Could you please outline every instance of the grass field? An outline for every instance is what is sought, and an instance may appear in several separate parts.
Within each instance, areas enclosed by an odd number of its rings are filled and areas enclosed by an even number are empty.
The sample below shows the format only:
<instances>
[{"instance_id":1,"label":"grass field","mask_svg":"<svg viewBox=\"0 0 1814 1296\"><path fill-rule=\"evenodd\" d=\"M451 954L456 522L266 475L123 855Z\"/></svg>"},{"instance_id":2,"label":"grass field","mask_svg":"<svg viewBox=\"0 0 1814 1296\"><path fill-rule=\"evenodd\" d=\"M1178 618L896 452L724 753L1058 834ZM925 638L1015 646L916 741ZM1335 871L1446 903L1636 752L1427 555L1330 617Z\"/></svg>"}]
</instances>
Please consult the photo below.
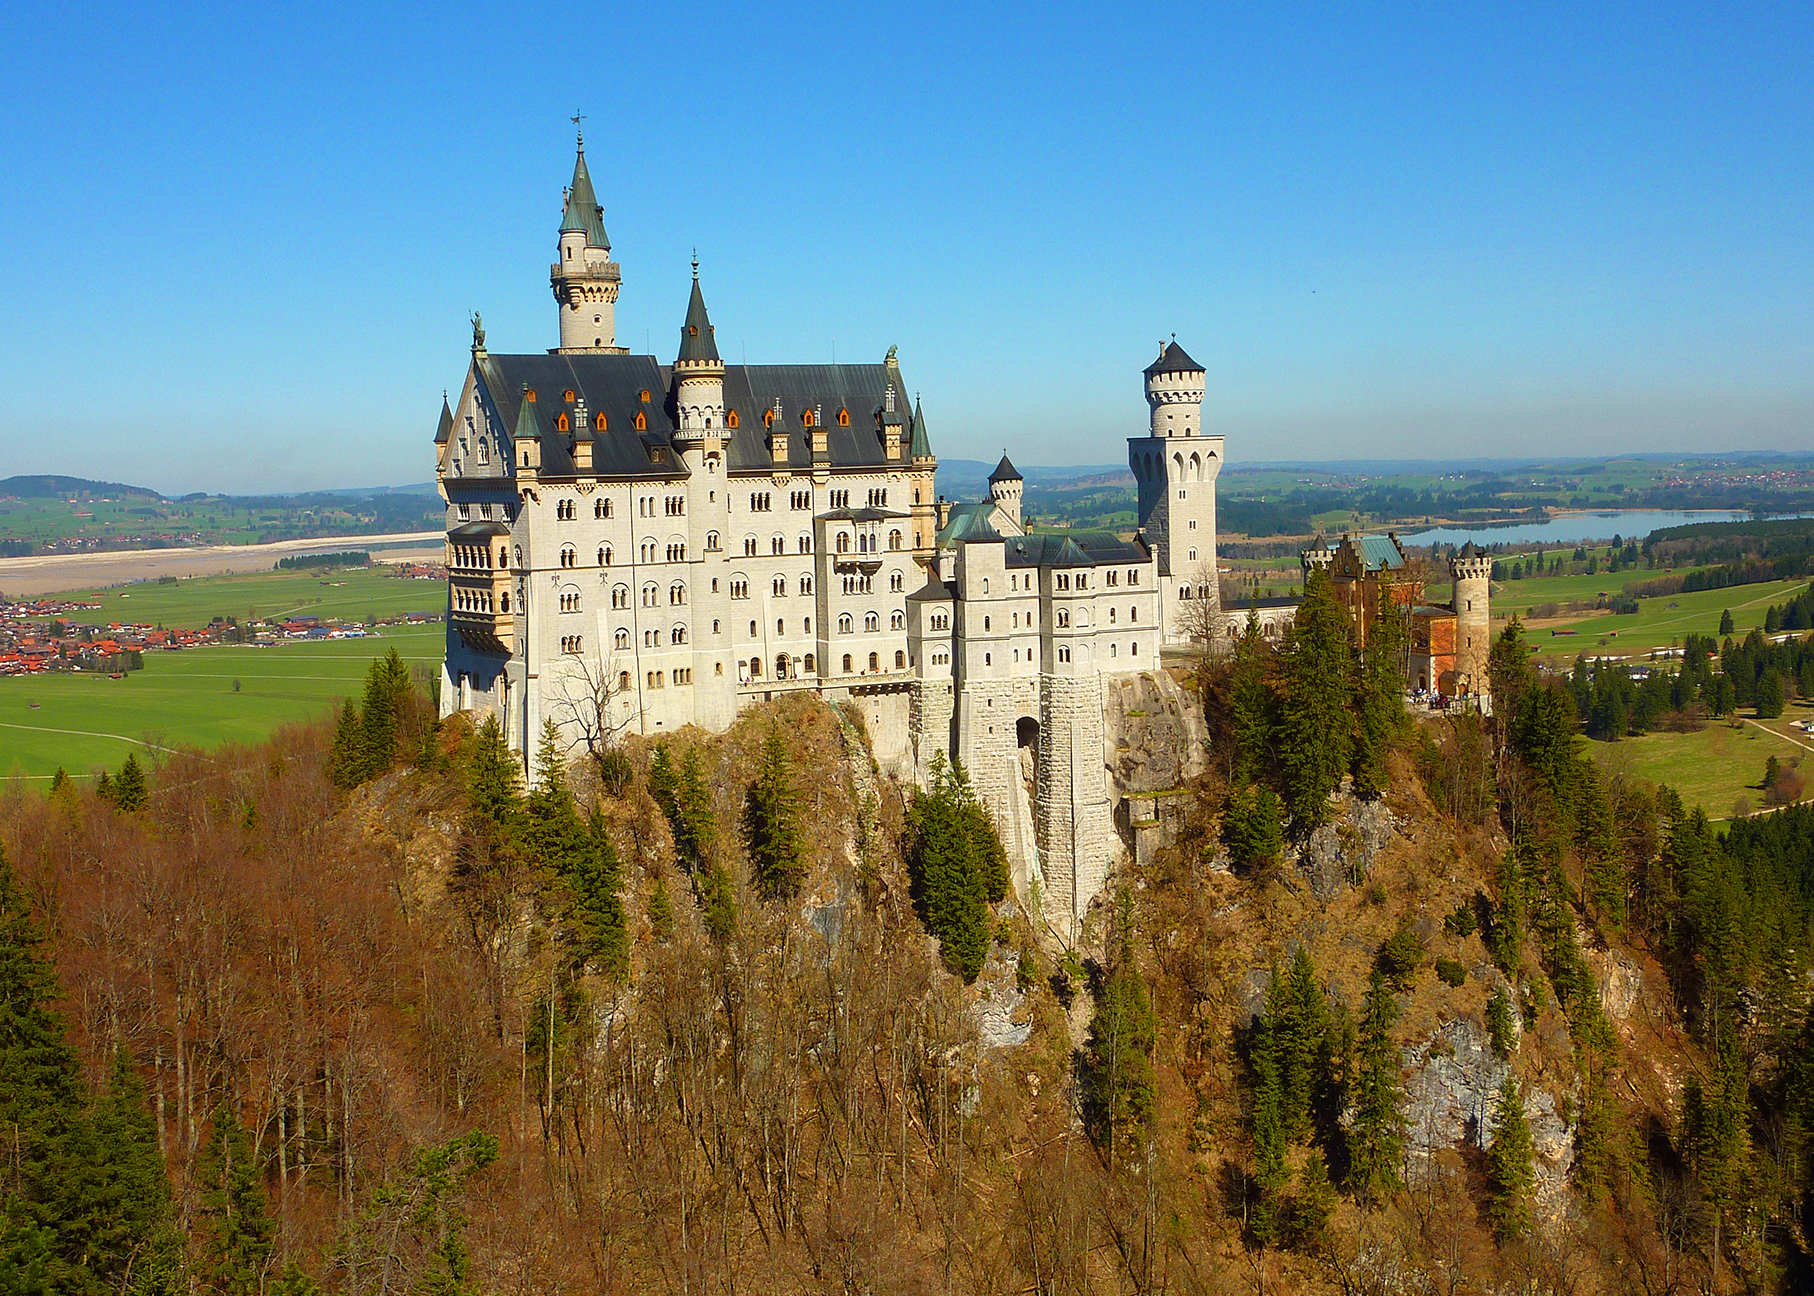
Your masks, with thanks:
<instances>
[{"instance_id":1,"label":"grass field","mask_svg":"<svg viewBox=\"0 0 1814 1296\"><path fill-rule=\"evenodd\" d=\"M1761 782L1767 757L1775 754L1783 763L1802 762L1807 770L1814 771L1814 740L1799 732L1788 738L1787 722L1814 713L1807 708L1795 706L1782 721L1762 724L1747 719L1738 730L1725 721L1711 722L1699 733L1654 733L1613 743L1588 741L1590 755L1603 769L1675 789L1687 803L1700 805L1712 819L1731 818L1736 800L1743 796L1753 810L1762 808Z\"/></svg>"},{"instance_id":2,"label":"grass field","mask_svg":"<svg viewBox=\"0 0 1814 1296\"><path fill-rule=\"evenodd\" d=\"M1722 610L1731 610L1738 636L1761 626L1768 606L1786 602L1809 584L1805 579L1741 586L1640 600L1640 611L1634 615L1613 615L1602 611L1583 617L1564 617L1540 622L1529 631L1529 640L1544 658L1572 660L1578 653L1627 657L1642 656L1651 649L1678 644L1686 633L1717 634ZM1517 609L1515 601L1500 598L1495 591L1494 616ZM1580 578L1565 577L1536 584L1566 586ZM1576 636L1551 636L1551 628L1574 628ZM1561 601L1545 597L1542 602Z\"/></svg>"},{"instance_id":3,"label":"grass field","mask_svg":"<svg viewBox=\"0 0 1814 1296\"><path fill-rule=\"evenodd\" d=\"M328 574L304 572L273 572L187 579L171 584L144 582L125 587L60 596L99 598L103 611L79 614L75 619L159 624L171 628L195 628L207 625L214 616L235 616L242 622L253 618L295 614L363 620L369 615L381 618L416 611L442 611L447 597L444 583L396 577L391 567L383 565Z\"/></svg>"},{"instance_id":4,"label":"grass field","mask_svg":"<svg viewBox=\"0 0 1814 1296\"><path fill-rule=\"evenodd\" d=\"M444 627L436 625L386 627L382 637L338 641L290 642L272 648L220 647L144 654L145 669L116 680L92 673L0 678L0 775L45 777L61 766L72 773L87 773L97 766L118 767L129 751L192 745L206 748L228 742L260 742L278 725L317 717L339 698L357 693L370 660L394 645L409 664L433 666L441 661Z\"/></svg>"}]
</instances>

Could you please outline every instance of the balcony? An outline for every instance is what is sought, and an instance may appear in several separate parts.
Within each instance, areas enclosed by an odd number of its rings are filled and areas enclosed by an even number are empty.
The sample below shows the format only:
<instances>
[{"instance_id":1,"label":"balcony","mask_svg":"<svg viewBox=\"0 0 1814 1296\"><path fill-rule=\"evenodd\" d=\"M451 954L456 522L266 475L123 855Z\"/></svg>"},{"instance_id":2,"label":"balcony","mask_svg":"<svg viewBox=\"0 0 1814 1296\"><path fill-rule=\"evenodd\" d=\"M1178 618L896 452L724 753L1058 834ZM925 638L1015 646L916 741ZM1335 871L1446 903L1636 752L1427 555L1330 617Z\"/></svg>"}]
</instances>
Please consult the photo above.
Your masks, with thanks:
<instances>
[{"instance_id":1,"label":"balcony","mask_svg":"<svg viewBox=\"0 0 1814 1296\"><path fill-rule=\"evenodd\" d=\"M620 266L617 262L597 263L573 262L556 262L551 264L551 280L559 280L564 278L581 279L601 279L611 282L621 282Z\"/></svg>"},{"instance_id":2,"label":"balcony","mask_svg":"<svg viewBox=\"0 0 1814 1296\"><path fill-rule=\"evenodd\" d=\"M479 611L452 611L450 615L450 622L460 635L465 646L472 650L509 656L514 653L515 637L515 614Z\"/></svg>"}]
</instances>

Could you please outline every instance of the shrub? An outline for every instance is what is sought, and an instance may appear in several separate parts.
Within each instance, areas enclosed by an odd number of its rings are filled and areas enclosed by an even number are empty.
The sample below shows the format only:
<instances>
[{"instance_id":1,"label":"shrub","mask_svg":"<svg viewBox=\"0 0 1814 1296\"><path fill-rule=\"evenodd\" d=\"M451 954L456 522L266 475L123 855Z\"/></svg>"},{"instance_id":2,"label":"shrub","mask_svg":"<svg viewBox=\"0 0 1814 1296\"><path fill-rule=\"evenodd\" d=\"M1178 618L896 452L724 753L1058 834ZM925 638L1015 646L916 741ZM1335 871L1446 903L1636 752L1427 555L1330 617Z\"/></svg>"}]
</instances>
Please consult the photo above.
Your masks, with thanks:
<instances>
[{"instance_id":1,"label":"shrub","mask_svg":"<svg viewBox=\"0 0 1814 1296\"><path fill-rule=\"evenodd\" d=\"M1478 919L1472 902L1464 902L1444 918L1444 929L1449 935L1459 938L1465 938L1475 933L1478 929Z\"/></svg>"},{"instance_id":2,"label":"shrub","mask_svg":"<svg viewBox=\"0 0 1814 1296\"><path fill-rule=\"evenodd\" d=\"M1424 952L1421 942L1413 930L1407 926L1401 928L1381 946L1375 965L1397 991L1402 993L1409 989L1416 972L1423 962Z\"/></svg>"},{"instance_id":3,"label":"shrub","mask_svg":"<svg viewBox=\"0 0 1814 1296\"><path fill-rule=\"evenodd\" d=\"M1447 958L1437 959L1434 966L1437 977L1447 985L1458 988L1464 984L1467 976L1466 968L1460 962Z\"/></svg>"},{"instance_id":4,"label":"shrub","mask_svg":"<svg viewBox=\"0 0 1814 1296\"><path fill-rule=\"evenodd\" d=\"M1510 1001L1503 988L1496 988L1489 999L1486 1009L1486 1023L1489 1037L1496 1054L1502 1058L1508 1057L1516 1046L1518 1036Z\"/></svg>"}]
</instances>

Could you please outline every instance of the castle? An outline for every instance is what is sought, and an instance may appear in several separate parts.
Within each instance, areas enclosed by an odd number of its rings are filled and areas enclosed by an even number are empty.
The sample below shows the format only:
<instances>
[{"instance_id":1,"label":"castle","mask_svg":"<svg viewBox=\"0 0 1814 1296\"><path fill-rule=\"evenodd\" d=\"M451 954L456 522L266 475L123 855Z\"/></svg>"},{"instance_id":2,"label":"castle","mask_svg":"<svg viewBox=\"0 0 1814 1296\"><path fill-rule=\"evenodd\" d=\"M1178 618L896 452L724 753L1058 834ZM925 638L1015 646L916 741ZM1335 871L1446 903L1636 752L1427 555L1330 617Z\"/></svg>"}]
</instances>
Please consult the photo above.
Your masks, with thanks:
<instances>
[{"instance_id":1,"label":"castle","mask_svg":"<svg viewBox=\"0 0 1814 1296\"><path fill-rule=\"evenodd\" d=\"M1224 443L1202 427L1205 373L1173 339L1144 372L1149 428L1128 442L1142 526L1131 541L1105 532L1028 535L1021 521L1022 478L1003 455L984 503L948 505L936 497L929 426L892 349L880 364L730 365L719 356L695 261L692 287L672 364L617 346L613 314L622 284L580 142L549 280L558 309L560 346L541 354L492 354L475 315L470 361L457 402L444 402L435 439L450 577L442 710L495 714L526 763L549 719L573 747L695 725L722 732L745 705L804 689L862 711L879 762L898 777L923 781L936 752L960 757L1002 830L1023 899L1039 895L1048 921L1072 931L1121 848L1113 826L1103 682L1158 671L1161 647L1191 638L1217 609L1215 491Z\"/></svg>"}]
</instances>

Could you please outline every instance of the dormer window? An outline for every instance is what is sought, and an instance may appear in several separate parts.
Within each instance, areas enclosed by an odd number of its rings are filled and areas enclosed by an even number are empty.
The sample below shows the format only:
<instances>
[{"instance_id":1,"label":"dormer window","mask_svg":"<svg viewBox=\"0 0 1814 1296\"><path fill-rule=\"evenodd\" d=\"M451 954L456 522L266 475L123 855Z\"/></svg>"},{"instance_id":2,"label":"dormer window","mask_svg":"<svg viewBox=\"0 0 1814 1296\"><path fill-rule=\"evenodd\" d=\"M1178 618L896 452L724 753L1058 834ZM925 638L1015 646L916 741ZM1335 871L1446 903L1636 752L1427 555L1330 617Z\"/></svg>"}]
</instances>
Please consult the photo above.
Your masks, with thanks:
<instances>
[{"instance_id":1,"label":"dormer window","mask_svg":"<svg viewBox=\"0 0 1814 1296\"><path fill-rule=\"evenodd\" d=\"M765 429L772 429L774 421L774 412L772 409L764 412L763 418Z\"/></svg>"},{"instance_id":2,"label":"dormer window","mask_svg":"<svg viewBox=\"0 0 1814 1296\"><path fill-rule=\"evenodd\" d=\"M726 425L733 430L739 428L739 416L734 409L727 412L726 419Z\"/></svg>"},{"instance_id":3,"label":"dormer window","mask_svg":"<svg viewBox=\"0 0 1814 1296\"><path fill-rule=\"evenodd\" d=\"M557 416L556 423L557 430L561 432L567 432L571 430L571 426L569 416L564 412Z\"/></svg>"},{"instance_id":4,"label":"dormer window","mask_svg":"<svg viewBox=\"0 0 1814 1296\"><path fill-rule=\"evenodd\" d=\"M698 334L698 330L696 326L688 326L688 335L695 338Z\"/></svg>"},{"instance_id":5,"label":"dormer window","mask_svg":"<svg viewBox=\"0 0 1814 1296\"><path fill-rule=\"evenodd\" d=\"M809 428L813 426L815 421L813 411L809 409L802 412L802 426Z\"/></svg>"},{"instance_id":6,"label":"dormer window","mask_svg":"<svg viewBox=\"0 0 1814 1296\"><path fill-rule=\"evenodd\" d=\"M649 389L642 389L639 394L640 401L645 404L649 403L651 399L651 395Z\"/></svg>"},{"instance_id":7,"label":"dormer window","mask_svg":"<svg viewBox=\"0 0 1814 1296\"><path fill-rule=\"evenodd\" d=\"M844 408L840 408L837 417L839 427L847 427L851 424L848 410Z\"/></svg>"},{"instance_id":8,"label":"dormer window","mask_svg":"<svg viewBox=\"0 0 1814 1296\"><path fill-rule=\"evenodd\" d=\"M564 392L564 401L570 404L575 401L575 392L570 389Z\"/></svg>"},{"instance_id":9,"label":"dormer window","mask_svg":"<svg viewBox=\"0 0 1814 1296\"><path fill-rule=\"evenodd\" d=\"M534 389L525 389L524 398L529 402L534 404L537 400L537 396Z\"/></svg>"},{"instance_id":10,"label":"dormer window","mask_svg":"<svg viewBox=\"0 0 1814 1296\"><path fill-rule=\"evenodd\" d=\"M635 429L640 432L647 430L647 420L646 416L642 411L638 411L634 417L633 421Z\"/></svg>"},{"instance_id":11,"label":"dormer window","mask_svg":"<svg viewBox=\"0 0 1814 1296\"><path fill-rule=\"evenodd\" d=\"M607 416L602 412L595 415L593 422L594 429L599 432L603 432L607 430L608 424Z\"/></svg>"}]
</instances>

